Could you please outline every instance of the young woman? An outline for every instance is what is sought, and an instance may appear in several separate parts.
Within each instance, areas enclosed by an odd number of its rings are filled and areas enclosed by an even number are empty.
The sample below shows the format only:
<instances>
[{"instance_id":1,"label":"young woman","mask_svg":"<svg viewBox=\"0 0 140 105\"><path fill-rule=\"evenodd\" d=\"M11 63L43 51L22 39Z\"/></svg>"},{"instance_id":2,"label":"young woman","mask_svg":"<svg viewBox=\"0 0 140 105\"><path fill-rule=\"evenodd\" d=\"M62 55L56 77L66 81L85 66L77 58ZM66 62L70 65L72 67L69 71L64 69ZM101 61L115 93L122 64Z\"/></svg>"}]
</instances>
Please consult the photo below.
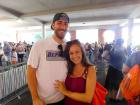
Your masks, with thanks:
<instances>
[{"instance_id":1,"label":"young woman","mask_svg":"<svg viewBox=\"0 0 140 105\"><path fill-rule=\"evenodd\" d=\"M94 66L93 66L90 64L88 62L85 55L83 48L78 40L68 41L65 50L66 58L67 62L68 74L66 79L65 82L60 81L56 80L56 84L55 85L56 89L63 93L66 96L64 100L64 105L91 105L91 104L93 97L94 92L96 83L96 72Z\"/></svg>"}]
</instances>

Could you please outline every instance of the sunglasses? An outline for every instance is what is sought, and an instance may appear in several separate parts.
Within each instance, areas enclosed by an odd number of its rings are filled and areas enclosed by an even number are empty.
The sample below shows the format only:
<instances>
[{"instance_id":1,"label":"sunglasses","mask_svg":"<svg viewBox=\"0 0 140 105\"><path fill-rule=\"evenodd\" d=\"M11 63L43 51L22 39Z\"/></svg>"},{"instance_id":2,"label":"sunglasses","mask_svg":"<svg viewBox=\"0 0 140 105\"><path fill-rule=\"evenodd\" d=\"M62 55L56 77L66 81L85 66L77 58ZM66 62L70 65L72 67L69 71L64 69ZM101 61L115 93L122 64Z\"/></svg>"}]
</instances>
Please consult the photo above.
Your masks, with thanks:
<instances>
[{"instance_id":1,"label":"sunglasses","mask_svg":"<svg viewBox=\"0 0 140 105\"><path fill-rule=\"evenodd\" d=\"M63 47L60 43L60 46L59 44L57 48L61 51L59 51L59 55L62 57L64 57L64 54Z\"/></svg>"}]
</instances>

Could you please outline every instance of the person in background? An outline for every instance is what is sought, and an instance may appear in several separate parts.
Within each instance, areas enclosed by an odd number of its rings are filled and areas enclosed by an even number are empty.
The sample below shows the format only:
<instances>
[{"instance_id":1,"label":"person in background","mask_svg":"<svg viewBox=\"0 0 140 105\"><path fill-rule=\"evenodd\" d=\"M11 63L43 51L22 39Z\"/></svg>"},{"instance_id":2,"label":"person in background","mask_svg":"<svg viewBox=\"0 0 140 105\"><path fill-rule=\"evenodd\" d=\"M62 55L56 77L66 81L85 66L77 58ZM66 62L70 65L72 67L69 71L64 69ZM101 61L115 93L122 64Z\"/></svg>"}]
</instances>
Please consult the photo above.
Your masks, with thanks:
<instances>
[{"instance_id":1,"label":"person in background","mask_svg":"<svg viewBox=\"0 0 140 105\"><path fill-rule=\"evenodd\" d=\"M54 30L54 34L50 37L46 39L42 40L39 41L32 46L29 56L28 63L27 78L29 89L30 90L33 102L33 105L63 105L63 103L64 95L62 94L57 90L56 90L54 86L55 80L59 80L64 81L67 73L66 62L64 58L63 49L63 45L65 44L64 39L65 35L66 35L69 23L69 18L67 14L65 13L56 13L54 17L51 26L52 30Z\"/></svg>"},{"instance_id":2,"label":"person in background","mask_svg":"<svg viewBox=\"0 0 140 105\"><path fill-rule=\"evenodd\" d=\"M124 43L123 39L120 38L116 40L115 43L111 49L109 53L110 55L109 67L108 70L105 83L105 88L108 89L109 93L108 95L110 100L114 102L116 102L116 97L119 87L120 83L123 78L122 70L123 64L126 60L126 56L127 56L126 50L123 46L123 41Z\"/></svg>"},{"instance_id":3,"label":"person in background","mask_svg":"<svg viewBox=\"0 0 140 105\"><path fill-rule=\"evenodd\" d=\"M95 41L94 52L94 64L97 64L99 51L98 43L96 42Z\"/></svg>"},{"instance_id":4,"label":"person in background","mask_svg":"<svg viewBox=\"0 0 140 105\"><path fill-rule=\"evenodd\" d=\"M18 57L18 62L21 63L24 61L25 50L24 47L23 43L19 42L16 47L16 49Z\"/></svg>"},{"instance_id":5,"label":"person in background","mask_svg":"<svg viewBox=\"0 0 140 105\"><path fill-rule=\"evenodd\" d=\"M3 53L2 44L0 42L0 66L2 66L2 59L1 59L3 55Z\"/></svg>"},{"instance_id":6,"label":"person in background","mask_svg":"<svg viewBox=\"0 0 140 105\"><path fill-rule=\"evenodd\" d=\"M12 51L11 63L14 64L16 64L18 62L18 58L17 53L15 48L13 48Z\"/></svg>"},{"instance_id":7,"label":"person in background","mask_svg":"<svg viewBox=\"0 0 140 105\"><path fill-rule=\"evenodd\" d=\"M90 43L88 46L89 52L88 50L89 54L88 52L88 58L91 64L94 64L94 50L91 45Z\"/></svg>"},{"instance_id":8,"label":"person in background","mask_svg":"<svg viewBox=\"0 0 140 105\"><path fill-rule=\"evenodd\" d=\"M140 45L137 45L136 48L137 51L133 53L133 54L129 56L123 66L122 71L124 75L125 76L135 64L139 64L140 66ZM132 101L128 101L128 105L138 105L135 101L131 100ZM119 89L117 97L115 98L119 99L123 97ZM138 97L137 96L136 101L140 103L140 97Z\"/></svg>"},{"instance_id":9,"label":"person in background","mask_svg":"<svg viewBox=\"0 0 140 105\"><path fill-rule=\"evenodd\" d=\"M3 52L4 50L4 55L6 56L6 60L4 60L8 63L6 64L9 65L11 64L11 60L12 48L8 42L6 41L4 41Z\"/></svg>"},{"instance_id":10,"label":"person in background","mask_svg":"<svg viewBox=\"0 0 140 105\"><path fill-rule=\"evenodd\" d=\"M127 47L127 54L129 57L132 53L132 45L130 43Z\"/></svg>"},{"instance_id":11,"label":"person in background","mask_svg":"<svg viewBox=\"0 0 140 105\"><path fill-rule=\"evenodd\" d=\"M140 64L140 45L137 45L136 48L137 51L135 52L131 55L130 55L123 66L122 71L124 75L128 73L131 68L136 64Z\"/></svg>"},{"instance_id":12,"label":"person in background","mask_svg":"<svg viewBox=\"0 0 140 105\"><path fill-rule=\"evenodd\" d=\"M68 73L65 82L58 80L57 80L55 85L56 89L57 89L66 96L64 100L64 105L91 105L91 104L93 97L94 92L96 83L96 74L95 67L88 63L86 57L86 56L80 42L77 40L72 40L74 41L67 42L66 48L65 48L67 64Z\"/></svg>"},{"instance_id":13,"label":"person in background","mask_svg":"<svg viewBox=\"0 0 140 105\"><path fill-rule=\"evenodd\" d=\"M2 43L0 41L0 50L2 50Z\"/></svg>"},{"instance_id":14,"label":"person in background","mask_svg":"<svg viewBox=\"0 0 140 105\"><path fill-rule=\"evenodd\" d=\"M107 62L111 61L110 60L110 55L111 45L110 44L106 44L104 48L104 50L101 56L102 56L103 60Z\"/></svg>"}]
</instances>

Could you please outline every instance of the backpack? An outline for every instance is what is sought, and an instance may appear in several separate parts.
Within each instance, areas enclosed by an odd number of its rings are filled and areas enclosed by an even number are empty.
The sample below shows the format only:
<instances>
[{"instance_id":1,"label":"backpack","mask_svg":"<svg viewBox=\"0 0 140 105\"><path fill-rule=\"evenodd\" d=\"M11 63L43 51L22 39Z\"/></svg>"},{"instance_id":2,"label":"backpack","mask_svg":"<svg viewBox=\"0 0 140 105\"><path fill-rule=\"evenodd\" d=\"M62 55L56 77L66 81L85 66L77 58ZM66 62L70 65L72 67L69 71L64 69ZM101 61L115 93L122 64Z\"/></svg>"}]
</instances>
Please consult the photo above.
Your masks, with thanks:
<instances>
[{"instance_id":1,"label":"backpack","mask_svg":"<svg viewBox=\"0 0 140 105\"><path fill-rule=\"evenodd\" d=\"M140 65L139 64L135 64L130 70L128 73L121 82L120 85L120 89L123 97L127 100L132 100L136 98L136 97L140 95Z\"/></svg>"}]
</instances>

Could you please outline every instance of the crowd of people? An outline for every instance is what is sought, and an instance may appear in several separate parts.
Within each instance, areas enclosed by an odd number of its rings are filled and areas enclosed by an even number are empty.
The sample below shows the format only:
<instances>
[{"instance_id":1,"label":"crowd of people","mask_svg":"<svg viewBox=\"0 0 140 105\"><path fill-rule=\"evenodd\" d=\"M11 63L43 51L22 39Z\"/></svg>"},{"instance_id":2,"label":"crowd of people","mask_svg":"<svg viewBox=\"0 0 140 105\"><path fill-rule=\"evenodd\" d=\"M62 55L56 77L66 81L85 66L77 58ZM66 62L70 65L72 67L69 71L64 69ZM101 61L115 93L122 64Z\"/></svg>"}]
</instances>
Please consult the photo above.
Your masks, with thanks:
<instances>
[{"instance_id":1,"label":"crowd of people","mask_svg":"<svg viewBox=\"0 0 140 105\"><path fill-rule=\"evenodd\" d=\"M4 41L3 43L0 43L0 66L8 66L12 64L18 64L16 63L26 62L28 58L30 50L32 46L31 44L27 44L24 40L24 42L21 42L17 43Z\"/></svg>"}]
</instances>

